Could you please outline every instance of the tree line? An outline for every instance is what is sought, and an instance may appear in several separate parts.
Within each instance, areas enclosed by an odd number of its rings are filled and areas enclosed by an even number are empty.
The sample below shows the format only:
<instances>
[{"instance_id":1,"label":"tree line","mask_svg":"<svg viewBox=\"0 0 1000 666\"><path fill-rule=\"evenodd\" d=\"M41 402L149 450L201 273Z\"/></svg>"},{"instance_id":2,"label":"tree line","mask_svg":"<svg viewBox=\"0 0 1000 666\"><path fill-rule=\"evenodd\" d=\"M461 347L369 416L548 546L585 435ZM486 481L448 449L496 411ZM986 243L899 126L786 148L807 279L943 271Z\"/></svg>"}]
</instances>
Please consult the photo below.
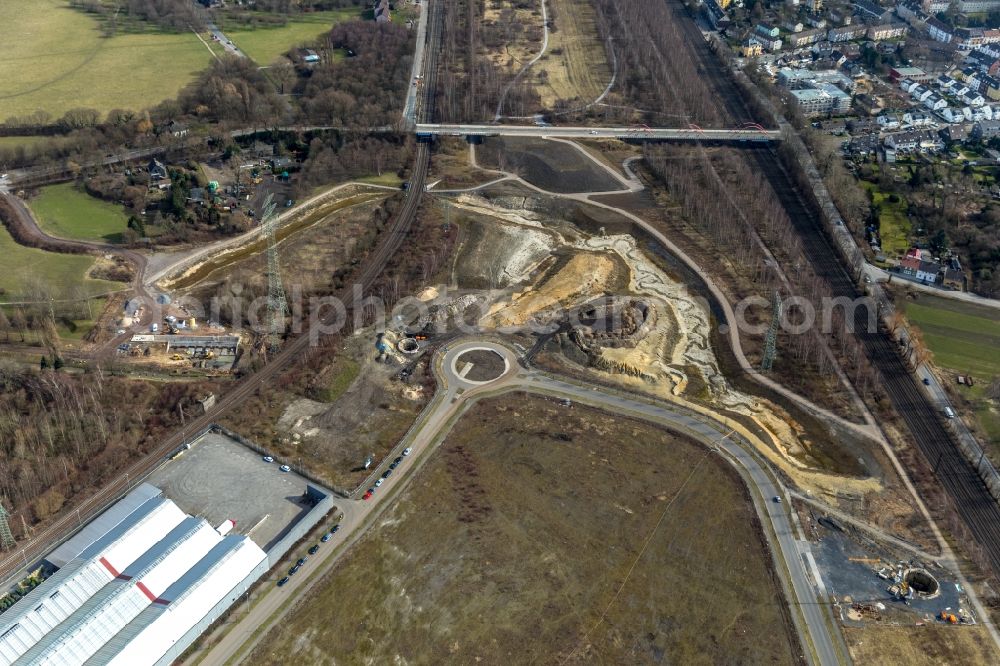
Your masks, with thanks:
<instances>
[{"instance_id":1,"label":"tree line","mask_svg":"<svg viewBox=\"0 0 1000 666\"><path fill-rule=\"evenodd\" d=\"M21 516L27 526L55 514L74 494L107 484L129 463L154 446L166 431L181 424L180 408L211 390L209 383L161 384L112 376L99 367L83 375L72 375L50 369L37 373L0 367L0 499L13 516L11 526L17 535L22 531Z\"/></svg>"},{"instance_id":2,"label":"tree line","mask_svg":"<svg viewBox=\"0 0 1000 666\"><path fill-rule=\"evenodd\" d=\"M728 274L739 277L742 292L734 295L739 298L754 294L769 301L776 290L785 298L796 296L806 299L818 313L823 311L823 300L832 294L826 281L813 270L791 221L766 178L749 164L745 157L731 151L714 152L711 157L702 150L679 155L676 148L647 146L645 153L646 164L656 179L681 206L681 214L697 233L709 239L711 246L719 249ZM840 364L862 395L877 395L877 376L852 331L853 320L846 320L841 309L833 311L830 333L824 333L818 325L801 334L781 336L777 370L800 390L804 389L795 379L830 376ZM769 309L753 313L766 324L774 313ZM804 387L807 394L816 388ZM781 368L783 361L791 366Z\"/></svg>"}]
</instances>

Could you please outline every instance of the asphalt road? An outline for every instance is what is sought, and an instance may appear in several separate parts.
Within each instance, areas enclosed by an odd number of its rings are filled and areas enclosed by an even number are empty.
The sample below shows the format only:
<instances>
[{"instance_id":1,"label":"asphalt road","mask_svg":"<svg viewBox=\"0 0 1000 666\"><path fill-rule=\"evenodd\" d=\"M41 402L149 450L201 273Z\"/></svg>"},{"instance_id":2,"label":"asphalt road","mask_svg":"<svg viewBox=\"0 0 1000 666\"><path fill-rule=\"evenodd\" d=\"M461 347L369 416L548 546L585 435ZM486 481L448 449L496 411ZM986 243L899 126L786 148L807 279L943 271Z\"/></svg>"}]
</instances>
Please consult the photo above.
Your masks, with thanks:
<instances>
[{"instance_id":1,"label":"asphalt road","mask_svg":"<svg viewBox=\"0 0 1000 666\"><path fill-rule=\"evenodd\" d=\"M295 601L321 580L403 490L464 411L482 396L511 391L528 391L561 398L653 422L686 435L714 449L736 467L751 488L754 504L773 548L776 570L785 583L787 600L809 662L826 666L850 661L842 639L831 631L833 620L828 606L818 601L817 588L810 579L810 565L805 544L796 538L787 503L775 503L771 498L785 495L785 490L751 452L753 448L722 424L665 402L651 403L563 381L519 366L515 352L499 344L482 341L464 341L451 345L435 358L434 369L438 377L438 392L398 447L372 474L371 481L380 476L386 465L407 446L413 451L369 500L349 499L338 504L345 514L336 544L343 547L324 549L281 589L266 581L257 604L217 637L219 642L208 651L193 655L187 662L207 666L219 666L244 660L271 628L281 623ZM455 358L472 348L491 348L506 359L506 369L499 378L485 383L466 380L467 368Z\"/></svg>"},{"instance_id":2,"label":"asphalt road","mask_svg":"<svg viewBox=\"0 0 1000 666\"><path fill-rule=\"evenodd\" d=\"M782 140L782 132L775 130L743 129L651 128L643 126L635 127L564 127L519 125L477 124L453 124L419 123L415 126L417 134L448 135L468 136L472 135L489 136L501 135L506 136L580 138L651 139L702 141L759 141L769 142Z\"/></svg>"}]
</instances>

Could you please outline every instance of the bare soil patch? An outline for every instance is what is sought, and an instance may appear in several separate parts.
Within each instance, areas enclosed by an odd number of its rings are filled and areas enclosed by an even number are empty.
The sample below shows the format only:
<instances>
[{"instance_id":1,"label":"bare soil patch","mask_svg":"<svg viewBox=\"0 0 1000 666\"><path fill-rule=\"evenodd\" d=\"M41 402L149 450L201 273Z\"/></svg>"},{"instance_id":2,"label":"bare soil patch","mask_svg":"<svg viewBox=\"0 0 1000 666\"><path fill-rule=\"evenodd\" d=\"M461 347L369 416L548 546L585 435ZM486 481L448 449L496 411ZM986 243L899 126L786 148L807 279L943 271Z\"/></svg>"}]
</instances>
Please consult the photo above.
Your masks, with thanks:
<instances>
[{"instance_id":1,"label":"bare soil patch","mask_svg":"<svg viewBox=\"0 0 1000 666\"><path fill-rule=\"evenodd\" d=\"M728 466L690 442L643 423L535 397L512 395L475 405L415 477L398 501L348 556L250 656L252 663L566 663L798 663L799 648L745 489Z\"/></svg>"},{"instance_id":2,"label":"bare soil patch","mask_svg":"<svg viewBox=\"0 0 1000 666\"><path fill-rule=\"evenodd\" d=\"M531 184L548 191L563 193L592 192L604 192L622 189L621 185L605 171L588 159L572 146L565 143L535 139L497 137L487 139L478 152L480 164L489 168L515 172Z\"/></svg>"}]
</instances>

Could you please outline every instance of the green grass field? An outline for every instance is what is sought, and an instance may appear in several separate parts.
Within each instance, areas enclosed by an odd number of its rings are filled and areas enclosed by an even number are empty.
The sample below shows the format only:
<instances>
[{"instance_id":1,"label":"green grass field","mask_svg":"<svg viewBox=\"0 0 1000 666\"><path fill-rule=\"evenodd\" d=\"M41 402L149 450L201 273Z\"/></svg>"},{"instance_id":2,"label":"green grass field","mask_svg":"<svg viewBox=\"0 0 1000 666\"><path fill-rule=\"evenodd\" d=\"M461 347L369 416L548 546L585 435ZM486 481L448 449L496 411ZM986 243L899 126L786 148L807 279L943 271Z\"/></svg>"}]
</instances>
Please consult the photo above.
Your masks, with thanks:
<instances>
[{"instance_id":1,"label":"green grass field","mask_svg":"<svg viewBox=\"0 0 1000 666\"><path fill-rule=\"evenodd\" d=\"M107 111L114 108L143 109L174 96L208 65L212 55L194 33L167 34L163 33L125 34L102 39L97 21L89 15L69 8L64 0L6 0L0 3L0 23L4 28L4 39L0 40L0 120L42 109L56 119L71 108L86 107Z\"/></svg>"},{"instance_id":2,"label":"green grass field","mask_svg":"<svg viewBox=\"0 0 1000 666\"><path fill-rule=\"evenodd\" d=\"M84 277L95 261L92 257L85 255L65 255L22 246L16 243L5 228L0 228L0 253L3 257L3 269L0 273L0 287L3 291L0 302L9 302L17 299L38 284L44 285L53 298L70 298L119 290L125 287L122 283L90 279Z\"/></svg>"},{"instance_id":3,"label":"green grass field","mask_svg":"<svg viewBox=\"0 0 1000 666\"><path fill-rule=\"evenodd\" d=\"M122 232L126 229L127 217L121 207L93 197L78 189L71 182L42 188L39 195L29 203L35 213L42 229L54 236L72 239L120 242Z\"/></svg>"},{"instance_id":4,"label":"green grass field","mask_svg":"<svg viewBox=\"0 0 1000 666\"><path fill-rule=\"evenodd\" d=\"M285 26L270 28L260 28L249 30L227 30L222 28L235 45L260 65L268 65L291 48L310 43L330 29L334 23L361 17L361 10L347 9L311 13L296 17L288 22Z\"/></svg>"},{"instance_id":5,"label":"green grass field","mask_svg":"<svg viewBox=\"0 0 1000 666\"><path fill-rule=\"evenodd\" d=\"M968 403L959 406L965 413L974 412L980 429L981 441L986 445L992 459L1000 464L1000 408L987 397L986 389L992 380L1000 375L1000 311L971 304L933 296L921 295L916 302L905 300L905 312L908 319L922 331L926 343L933 355L933 363L940 369L974 377L978 382L971 388L955 384L956 390Z\"/></svg>"},{"instance_id":6,"label":"green grass field","mask_svg":"<svg viewBox=\"0 0 1000 666\"><path fill-rule=\"evenodd\" d=\"M863 186L873 194L873 203L879 210L880 232L883 252L889 257L901 255L910 247L910 240L911 224L906 214L907 204L905 198L900 196L898 202L891 202L886 194L880 191L874 184L867 182L862 182Z\"/></svg>"},{"instance_id":7,"label":"green grass field","mask_svg":"<svg viewBox=\"0 0 1000 666\"><path fill-rule=\"evenodd\" d=\"M997 352L1000 347L1000 311L922 294L916 302L905 301L905 311L907 318L923 332L925 340L934 357L934 362L938 367L972 375L985 381L994 376L1000 376L1000 356Z\"/></svg>"}]
</instances>

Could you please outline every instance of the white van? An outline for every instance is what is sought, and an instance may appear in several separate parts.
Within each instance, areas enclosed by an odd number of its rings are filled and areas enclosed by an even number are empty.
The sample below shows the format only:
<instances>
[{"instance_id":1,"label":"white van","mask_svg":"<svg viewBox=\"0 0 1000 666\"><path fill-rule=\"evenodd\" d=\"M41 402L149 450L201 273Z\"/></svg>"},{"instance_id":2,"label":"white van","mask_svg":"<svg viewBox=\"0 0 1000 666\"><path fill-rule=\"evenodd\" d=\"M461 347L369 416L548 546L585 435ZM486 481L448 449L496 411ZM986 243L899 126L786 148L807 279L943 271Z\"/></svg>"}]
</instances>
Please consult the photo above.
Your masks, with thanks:
<instances>
[{"instance_id":1,"label":"white van","mask_svg":"<svg viewBox=\"0 0 1000 666\"><path fill-rule=\"evenodd\" d=\"M946 417L950 419L954 419L955 417L955 413L953 409L949 406L944 407L944 413Z\"/></svg>"}]
</instances>

